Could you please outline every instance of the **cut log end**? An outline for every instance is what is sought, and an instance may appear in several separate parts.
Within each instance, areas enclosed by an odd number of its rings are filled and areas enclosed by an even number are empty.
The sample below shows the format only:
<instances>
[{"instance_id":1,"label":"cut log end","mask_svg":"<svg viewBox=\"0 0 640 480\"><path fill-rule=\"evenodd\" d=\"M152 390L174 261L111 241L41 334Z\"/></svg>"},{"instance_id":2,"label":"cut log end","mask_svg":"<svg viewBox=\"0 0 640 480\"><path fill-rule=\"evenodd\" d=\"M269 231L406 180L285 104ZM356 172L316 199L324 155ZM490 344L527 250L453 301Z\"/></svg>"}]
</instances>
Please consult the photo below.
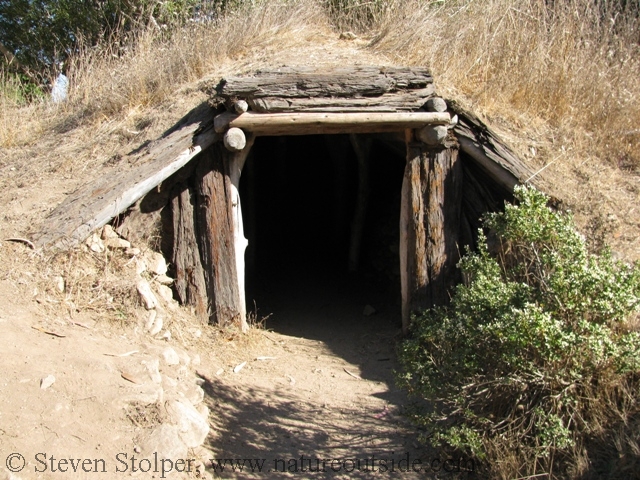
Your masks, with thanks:
<instances>
[{"instance_id":1,"label":"cut log end","mask_svg":"<svg viewBox=\"0 0 640 480\"><path fill-rule=\"evenodd\" d=\"M234 109L236 113L240 114L244 113L248 111L249 106L247 102L243 100L238 100L240 101L235 102L233 106Z\"/></svg>"},{"instance_id":2,"label":"cut log end","mask_svg":"<svg viewBox=\"0 0 640 480\"><path fill-rule=\"evenodd\" d=\"M433 97L426 102L425 107L426 111L431 112L443 112L447 111L447 105L444 99L437 97Z\"/></svg>"},{"instance_id":3,"label":"cut log end","mask_svg":"<svg viewBox=\"0 0 640 480\"><path fill-rule=\"evenodd\" d=\"M422 142L427 145L432 146L443 145L446 140L448 132L448 128L445 126L427 126L417 131L417 138Z\"/></svg>"},{"instance_id":4,"label":"cut log end","mask_svg":"<svg viewBox=\"0 0 640 480\"><path fill-rule=\"evenodd\" d=\"M237 152L241 151L245 148L246 144L246 137L243 131L239 128L231 128L224 134L223 141L225 146L229 151L233 152Z\"/></svg>"}]
</instances>

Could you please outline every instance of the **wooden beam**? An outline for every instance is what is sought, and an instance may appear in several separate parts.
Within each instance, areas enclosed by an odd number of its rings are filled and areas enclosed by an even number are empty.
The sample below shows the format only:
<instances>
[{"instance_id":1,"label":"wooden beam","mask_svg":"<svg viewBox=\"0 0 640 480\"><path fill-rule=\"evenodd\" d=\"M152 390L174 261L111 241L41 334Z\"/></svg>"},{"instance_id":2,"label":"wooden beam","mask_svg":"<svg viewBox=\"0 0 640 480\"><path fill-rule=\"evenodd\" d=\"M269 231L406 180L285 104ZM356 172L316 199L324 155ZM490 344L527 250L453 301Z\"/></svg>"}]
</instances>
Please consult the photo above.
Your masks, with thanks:
<instances>
[{"instance_id":1,"label":"wooden beam","mask_svg":"<svg viewBox=\"0 0 640 480\"><path fill-rule=\"evenodd\" d=\"M47 245L59 248L71 248L86 239L95 229L99 228L124 211L151 190L184 166L199 153L219 139L219 135L214 132L212 118L216 112L206 104L202 104L187 115L180 123L151 145L136 158L131 161L136 165L127 171L119 167L110 172L104 172L93 182L79 189L69 196L48 215L40 229L33 236L34 243L40 247Z\"/></svg>"},{"instance_id":2,"label":"wooden beam","mask_svg":"<svg viewBox=\"0 0 640 480\"><path fill-rule=\"evenodd\" d=\"M214 122L216 132L221 133L230 128L239 128L259 136L299 135L320 134L391 132L411 128L421 128L428 125L448 125L451 118L448 112L409 112L387 113L289 113L261 114L249 112L239 115L227 112L216 117Z\"/></svg>"},{"instance_id":3,"label":"wooden beam","mask_svg":"<svg viewBox=\"0 0 640 480\"><path fill-rule=\"evenodd\" d=\"M409 331L411 313L447 303L452 289L459 277L456 267L459 257L458 247L459 243L463 172L456 145L430 147L414 141L411 134L407 141L407 161L402 189L400 228L400 247L402 314L403 332Z\"/></svg>"}]
</instances>

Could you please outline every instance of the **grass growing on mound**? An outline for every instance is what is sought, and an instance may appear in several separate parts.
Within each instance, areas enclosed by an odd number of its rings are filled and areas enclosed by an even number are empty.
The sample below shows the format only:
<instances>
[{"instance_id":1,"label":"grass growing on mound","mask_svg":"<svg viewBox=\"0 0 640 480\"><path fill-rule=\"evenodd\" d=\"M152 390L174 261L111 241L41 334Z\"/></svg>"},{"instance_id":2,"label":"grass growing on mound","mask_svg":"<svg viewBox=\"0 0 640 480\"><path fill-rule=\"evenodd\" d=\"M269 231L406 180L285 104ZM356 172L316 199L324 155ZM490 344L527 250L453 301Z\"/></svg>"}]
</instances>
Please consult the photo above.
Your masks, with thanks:
<instances>
[{"instance_id":1,"label":"grass growing on mound","mask_svg":"<svg viewBox=\"0 0 640 480\"><path fill-rule=\"evenodd\" d=\"M640 332L629 323L640 308L640 265L630 266L613 260L610 254L595 255L588 252L583 238L575 229L571 217L548 209L546 196L535 190L522 187L515 190L518 205L507 205L505 211L487 216L485 226L497 240L497 254L490 253L485 236L481 236L478 253L468 253L459 264L467 281L457 289L449 306L427 311L413 319L412 336L401 345L399 353L402 367L399 382L412 393L435 403L432 411L414 414L416 422L427 430L426 439L436 447L453 447L484 461L494 476L515 477L545 473L560 477L591 473L598 466L599 442L612 442L611 431L627 424L640 413ZM618 456L628 453L640 463L637 456L618 440Z\"/></svg>"}]
</instances>

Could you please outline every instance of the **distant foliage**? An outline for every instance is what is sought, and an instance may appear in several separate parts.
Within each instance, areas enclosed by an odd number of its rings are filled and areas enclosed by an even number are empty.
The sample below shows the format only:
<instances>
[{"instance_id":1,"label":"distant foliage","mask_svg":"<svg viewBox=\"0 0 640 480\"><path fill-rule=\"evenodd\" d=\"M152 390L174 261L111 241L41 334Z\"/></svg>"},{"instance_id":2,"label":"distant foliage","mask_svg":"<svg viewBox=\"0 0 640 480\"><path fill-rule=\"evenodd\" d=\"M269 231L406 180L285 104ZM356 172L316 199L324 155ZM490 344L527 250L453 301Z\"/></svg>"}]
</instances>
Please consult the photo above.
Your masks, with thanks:
<instances>
[{"instance_id":1,"label":"distant foliage","mask_svg":"<svg viewBox=\"0 0 640 480\"><path fill-rule=\"evenodd\" d=\"M417 412L414 420L428 432L424 435L432 445L453 447L484 461L501 476L524 476L545 472L562 476L568 472L579 473L581 461L596 438L609 438L607 432L616 422L623 425L639 412L640 332L629 322L640 308L640 265L631 266L615 261L609 253L598 256L588 253L583 237L575 230L572 218L547 208L547 197L536 190L522 187L515 190L518 205L507 205L504 212L488 215L484 224L497 245L497 252L490 252L485 237L481 235L479 252L466 254L459 264L467 281L457 289L450 305L425 312L413 319L412 335L399 349L402 370L398 380L410 392L436 404L431 412Z\"/></svg>"}]
</instances>

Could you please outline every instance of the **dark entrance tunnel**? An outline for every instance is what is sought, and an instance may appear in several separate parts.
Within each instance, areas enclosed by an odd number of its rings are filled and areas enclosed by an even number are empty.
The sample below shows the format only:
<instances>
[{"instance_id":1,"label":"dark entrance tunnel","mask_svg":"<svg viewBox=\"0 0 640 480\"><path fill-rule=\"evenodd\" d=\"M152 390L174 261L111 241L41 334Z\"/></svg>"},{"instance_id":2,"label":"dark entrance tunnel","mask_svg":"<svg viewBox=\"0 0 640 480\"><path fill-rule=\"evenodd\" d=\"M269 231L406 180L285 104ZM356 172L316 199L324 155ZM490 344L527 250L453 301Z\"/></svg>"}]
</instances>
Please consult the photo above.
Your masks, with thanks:
<instances>
[{"instance_id":1,"label":"dark entrance tunnel","mask_svg":"<svg viewBox=\"0 0 640 480\"><path fill-rule=\"evenodd\" d=\"M359 136L357 140L371 145L366 158L368 182L366 214L364 218L357 271L349 271L352 225L357 208L360 172L356 153L349 135L317 135L313 136L258 137L243 170L240 187L245 235L250 241L246 254L246 289L249 312L257 308L258 316L271 314L266 326L286 333L309 335L300 322L286 324L286 312L296 308L312 310L320 316L319 309L340 305L355 312L354 321L362 318L362 308L368 304L388 312L400 325L400 285L398 252L400 197L405 161L403 143L382 135ZM326 314L325 323L338 315Z\"/></svg>"}]
</instances>

